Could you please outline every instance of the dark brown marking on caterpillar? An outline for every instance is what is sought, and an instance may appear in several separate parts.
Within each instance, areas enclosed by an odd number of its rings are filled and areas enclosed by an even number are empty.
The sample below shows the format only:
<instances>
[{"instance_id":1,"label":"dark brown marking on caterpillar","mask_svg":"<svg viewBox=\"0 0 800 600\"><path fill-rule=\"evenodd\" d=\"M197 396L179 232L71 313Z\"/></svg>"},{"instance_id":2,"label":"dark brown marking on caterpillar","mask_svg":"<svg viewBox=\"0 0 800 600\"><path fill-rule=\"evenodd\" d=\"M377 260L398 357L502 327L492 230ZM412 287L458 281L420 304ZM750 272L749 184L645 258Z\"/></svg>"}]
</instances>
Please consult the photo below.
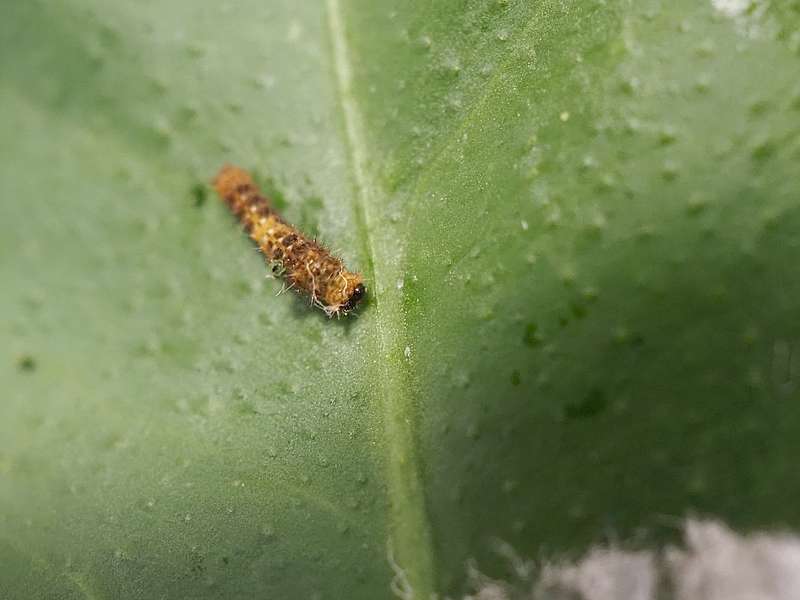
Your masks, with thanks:
<instances>
[{"instance_id":1,"label":"dark brown marking on caterpillar","mask_svg":"<svg viewBox=\"0 0 800 600\"><path fill-rule=\"evenodd\" d=\"M353 311L367 292L361 275L347 270L341 260L331 255L329 251L315 241L308 238L281 218L271 206L269 200L261 194L248 173L237 167L225 165L214 179L214 186L222 199L241 223L243 228L273 265L273 271L281 274L290 287L306 295L330 317L346 314Z\"/></svg>"}]
</instances>

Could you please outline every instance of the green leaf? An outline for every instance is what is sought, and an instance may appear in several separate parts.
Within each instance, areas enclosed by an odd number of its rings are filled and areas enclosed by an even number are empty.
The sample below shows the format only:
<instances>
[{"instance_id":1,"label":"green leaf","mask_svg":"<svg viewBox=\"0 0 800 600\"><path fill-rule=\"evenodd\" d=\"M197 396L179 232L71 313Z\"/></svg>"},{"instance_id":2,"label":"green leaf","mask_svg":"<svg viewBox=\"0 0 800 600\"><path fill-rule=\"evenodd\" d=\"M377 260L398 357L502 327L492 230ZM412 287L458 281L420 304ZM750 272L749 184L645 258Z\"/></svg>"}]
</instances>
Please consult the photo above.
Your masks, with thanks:
<instances>
[{"instance_id":1,"label":"green leaf","mask_svg":"<svg viewBox=\"0 0 800 600\"><path fill-rule=\"evenodd\" d=\"M0 470L0 594L4 597L169 598L382 598L414 591L414 598L463 594L468 558L496 577L510 567L491 548L501 538L523 555L548 556L577 551L606 534L670 537L669 518L693 511L721 516L738 526L800 525L796 463L800 450L799 203L800 89L797 85L800 8L795 0L592 2L485 0L391 3L366 0L129 3L71 0L7 2L0 8ZM267 268L207 184L225 161L251 169L287 218L324 241L367 278L370 298L357 317L332 322L265 276Z\"/></svg>"}]
</instances>

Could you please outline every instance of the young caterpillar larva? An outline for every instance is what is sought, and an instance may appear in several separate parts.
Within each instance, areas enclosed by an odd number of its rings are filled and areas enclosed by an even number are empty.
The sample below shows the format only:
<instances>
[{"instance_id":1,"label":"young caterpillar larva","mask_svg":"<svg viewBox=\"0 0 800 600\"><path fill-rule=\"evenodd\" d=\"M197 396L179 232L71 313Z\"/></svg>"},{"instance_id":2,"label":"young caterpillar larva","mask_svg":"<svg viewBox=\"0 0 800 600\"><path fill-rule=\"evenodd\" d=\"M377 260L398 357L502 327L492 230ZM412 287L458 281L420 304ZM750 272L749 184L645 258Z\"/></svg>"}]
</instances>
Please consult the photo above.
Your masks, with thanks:
<instances>
[{"instance_id":1,"label":"young caterpillar larva","mask_svg":"<svg viewBox=\"0 0 800 600\"><path fill-rule=\"evenodd\" d=\"M226 165L220 171L213 182L217 192L240 222L245 230L273 266L273 270L282 277L290 287L309 296L312 302L326 312L329 317L342 315L353 311L367 292L361 275L347 270L341 260L331 255L329 251L315 241L308 238L294 227L283 220L271 206L269 200L260 193L249 174L241 168Z\"/></svg>"}]
</instances>

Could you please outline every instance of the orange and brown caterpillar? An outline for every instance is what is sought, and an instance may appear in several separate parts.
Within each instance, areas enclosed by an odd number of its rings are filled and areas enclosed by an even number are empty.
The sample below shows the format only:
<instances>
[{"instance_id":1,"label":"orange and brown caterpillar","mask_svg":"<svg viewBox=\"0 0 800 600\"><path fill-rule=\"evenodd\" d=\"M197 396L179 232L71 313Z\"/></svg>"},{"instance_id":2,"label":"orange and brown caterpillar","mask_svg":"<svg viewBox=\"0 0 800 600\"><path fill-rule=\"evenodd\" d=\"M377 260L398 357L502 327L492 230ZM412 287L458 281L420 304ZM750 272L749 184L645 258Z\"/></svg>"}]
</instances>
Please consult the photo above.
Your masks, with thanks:
<instances>
[{"instance_id":1,"label":"orange and brown caterpillar","mask_svg":"<svg viewBox=\"0 0 800 600\"><path fill-rule=\"evenodd\" d=\"M283 220L271 206L269 200L261 194L248 173L237 167L226 165L220 170L213 183L218 193L271 264L275 273L281 275L291 288L305 294L330 317L346 314L355 308L366 292L362 276L347 270L342 262L314 240L309 239L294 227Z\"/></svg>"}]
</instances>

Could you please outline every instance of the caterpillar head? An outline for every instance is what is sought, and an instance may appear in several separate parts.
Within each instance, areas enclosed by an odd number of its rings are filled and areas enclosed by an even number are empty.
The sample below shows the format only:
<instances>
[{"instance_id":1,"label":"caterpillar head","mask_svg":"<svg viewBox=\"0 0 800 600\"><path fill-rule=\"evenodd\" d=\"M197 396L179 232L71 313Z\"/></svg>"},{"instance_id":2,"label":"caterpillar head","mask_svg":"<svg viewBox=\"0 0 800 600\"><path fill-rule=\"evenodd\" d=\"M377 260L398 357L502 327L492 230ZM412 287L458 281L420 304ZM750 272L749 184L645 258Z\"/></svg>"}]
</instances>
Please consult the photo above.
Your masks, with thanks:
<instances>
[{"instance_id":1,"label":"caterpillar head","mask_svg":"<svg viewBox=\"0 0 800 600\"><path fill-rule=\"evenodd\" d=\"M361 274L345 272L340 273L338 282L330 287L326 295L324 311L331 317L350 313L355 309L366 294L366 289Z\"/></svg>"}]
</instances>

